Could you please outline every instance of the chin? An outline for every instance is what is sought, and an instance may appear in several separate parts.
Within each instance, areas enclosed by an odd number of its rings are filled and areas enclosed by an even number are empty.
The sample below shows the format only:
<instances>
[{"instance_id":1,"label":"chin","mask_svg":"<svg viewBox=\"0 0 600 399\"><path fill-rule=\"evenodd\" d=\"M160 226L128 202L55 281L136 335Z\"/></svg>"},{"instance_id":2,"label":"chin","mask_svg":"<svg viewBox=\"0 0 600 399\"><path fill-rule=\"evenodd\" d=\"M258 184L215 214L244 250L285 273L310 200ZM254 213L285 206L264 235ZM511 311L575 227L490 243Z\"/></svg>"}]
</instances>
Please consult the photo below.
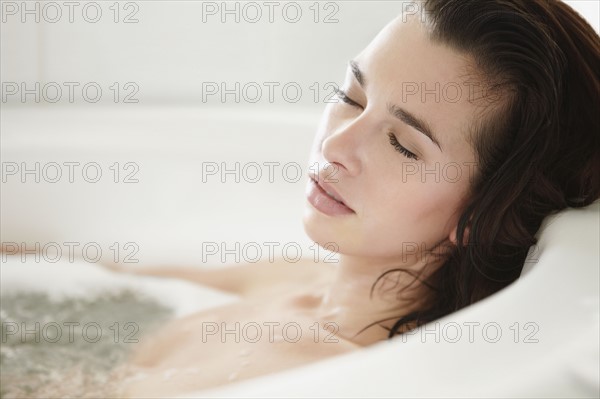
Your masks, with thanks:
<instances>
[{"instance_id":1,"label":"chin","mask_svg":"<svg viewBox=\"0 0 600 399\"><path fill-rule=\"evenodd\" d=\"M353 231L349 223L341 220L324 215L315 209L307 202L302 219L305 233L311 240L326 250L340 254L352 254L359 247L356 242L357 235L350 233ZM354 251L349 251L352 247Z\"/></svg>"}]
</instances>

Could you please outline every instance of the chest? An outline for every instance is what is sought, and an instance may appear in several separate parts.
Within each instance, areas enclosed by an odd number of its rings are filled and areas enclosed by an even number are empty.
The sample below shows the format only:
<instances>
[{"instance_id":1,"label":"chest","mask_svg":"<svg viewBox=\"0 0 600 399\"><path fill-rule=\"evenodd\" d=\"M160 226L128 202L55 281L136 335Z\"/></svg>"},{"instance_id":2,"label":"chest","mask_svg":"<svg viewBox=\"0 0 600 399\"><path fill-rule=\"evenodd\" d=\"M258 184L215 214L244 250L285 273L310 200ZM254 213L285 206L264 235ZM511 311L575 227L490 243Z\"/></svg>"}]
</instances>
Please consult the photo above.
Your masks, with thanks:
<instances>
[{"instance_id":1,"label":"chest","mask_svg":"<svg viewBox=\"0 0 600 399\"><path fill-rule=\"evenodd\" d=\"M353 346L337 337L322 324L310 317L310 312L289 305L289 301L267 301L263 298L230 305L177 320L146 341L131 365L140 369L143 377L129 386L128 391L134 397L151 392L156 395L157 390L168 394L208 388L288 369L352 350Z\"/></svg>"}]
</instances>

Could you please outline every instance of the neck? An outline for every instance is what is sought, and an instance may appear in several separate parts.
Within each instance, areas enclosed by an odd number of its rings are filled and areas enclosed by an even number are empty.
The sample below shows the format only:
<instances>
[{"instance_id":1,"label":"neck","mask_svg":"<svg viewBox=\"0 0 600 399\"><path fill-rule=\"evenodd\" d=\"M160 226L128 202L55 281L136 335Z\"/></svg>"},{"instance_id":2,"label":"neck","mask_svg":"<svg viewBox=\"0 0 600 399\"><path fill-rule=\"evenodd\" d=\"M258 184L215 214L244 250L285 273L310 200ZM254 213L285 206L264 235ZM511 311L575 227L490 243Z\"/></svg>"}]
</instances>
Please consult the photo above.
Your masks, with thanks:
<instances>
[{"instance_id":1,"label":"neck","mask_svg":"<svg viewBox=\"0 0 600 399\"><path fill-rule=\"evenodd\" d=\"M396 260L376 260L340 255L338 264L330 282L326 287L321 301L317 309L317 319L323 323L332 322L334 329L328 328L338 336L362 346L367 345L387 339L389 332L385 327L389 328L402 316L416 309L420 301L415 299L424 294L418 282L414 282L414 277L409 273L393 271L400 268L411 271L419 270L419 262L414 260L401 263ZM374 285L375 281L384 274L384 276ZM407 295L399 296L400 291Z\"/></svg>"}]
</instances>

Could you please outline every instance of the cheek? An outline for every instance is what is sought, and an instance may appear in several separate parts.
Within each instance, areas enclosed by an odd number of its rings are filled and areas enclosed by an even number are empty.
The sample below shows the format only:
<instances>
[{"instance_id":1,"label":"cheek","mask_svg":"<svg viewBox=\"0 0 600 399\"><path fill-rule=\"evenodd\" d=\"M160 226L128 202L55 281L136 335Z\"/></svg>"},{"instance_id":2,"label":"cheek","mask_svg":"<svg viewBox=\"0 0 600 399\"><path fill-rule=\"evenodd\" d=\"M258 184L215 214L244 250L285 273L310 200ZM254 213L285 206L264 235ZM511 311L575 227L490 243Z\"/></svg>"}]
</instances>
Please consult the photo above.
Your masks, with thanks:
<instances>
[{"instance_id":1,"label":"cheek","mask_svg":"<svg viewBox=\"0 0 600 399\"><path fill-rule=\"evenodd\" d=\"M430 248L436 243L448 237L452 227L451 222L468 186L464 180L453 182L432 174L409 176L388 176L390 183L384 184L379 188L370 190L369 207L370 211L365 218L365 239L376 240L381 251L395 251L410 243L416 243Z\"/></svg>"}]
</instances>

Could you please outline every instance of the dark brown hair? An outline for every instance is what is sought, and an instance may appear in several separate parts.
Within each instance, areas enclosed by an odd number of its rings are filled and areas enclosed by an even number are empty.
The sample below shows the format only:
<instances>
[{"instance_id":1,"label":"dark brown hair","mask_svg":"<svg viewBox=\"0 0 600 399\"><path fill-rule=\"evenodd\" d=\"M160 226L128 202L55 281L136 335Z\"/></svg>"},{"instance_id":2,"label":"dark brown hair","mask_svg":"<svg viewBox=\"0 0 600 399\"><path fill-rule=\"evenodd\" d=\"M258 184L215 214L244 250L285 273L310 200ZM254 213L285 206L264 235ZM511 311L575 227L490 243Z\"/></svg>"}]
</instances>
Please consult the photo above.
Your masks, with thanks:
<instances>
[{"instance_id":1,"label":"dark brown hair","mask_svg":"<svg viewBox=\"0 0 600 399\"><path fill-rule=\"evenodd\" d=\"M452 247L444 263L424 279L412 274L430 292L430 298L421 309L400 316L389 332L389 338L465 307L502 289L518 279L530 247L537 242L535 237L544 218L568 207L584 207L594 202L600 195L600 38L585 20L567 5L558 0L427 0L422 3L430 28L430 38L468 55L474 60L474 69L502 95L502 103L473 126L471 134L478 161L478 176L472 181L471 194L458 221L457 244ZM393 269L380 276L375 283L390 272L410 272L402 269ZM464 234L468 225L469 235Z\"/></svg>"}]
</instances>

